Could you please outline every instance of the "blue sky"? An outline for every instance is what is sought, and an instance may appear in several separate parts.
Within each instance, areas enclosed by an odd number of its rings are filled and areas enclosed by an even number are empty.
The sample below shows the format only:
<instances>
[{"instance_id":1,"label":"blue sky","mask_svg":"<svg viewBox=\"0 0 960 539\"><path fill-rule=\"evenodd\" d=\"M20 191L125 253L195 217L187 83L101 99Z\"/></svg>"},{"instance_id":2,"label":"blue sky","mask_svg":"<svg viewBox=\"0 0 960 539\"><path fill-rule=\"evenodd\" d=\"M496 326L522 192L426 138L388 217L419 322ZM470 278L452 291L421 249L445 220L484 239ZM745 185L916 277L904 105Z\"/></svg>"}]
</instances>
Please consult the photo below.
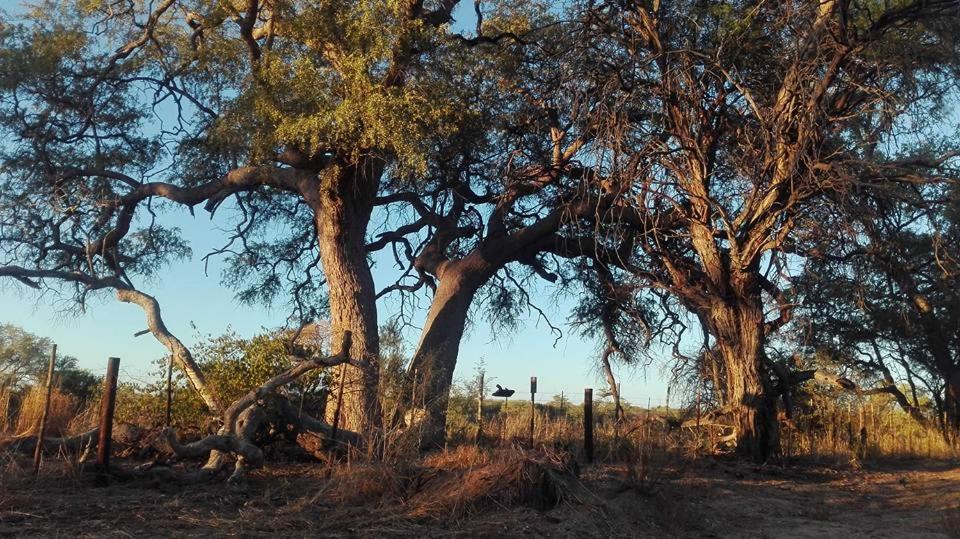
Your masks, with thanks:
<instances>
[{"instance_id":1,"label":"blue sky","mask_svg":"<svg viewBox=\"0 0 960 539\"><path fill-rule=\"evenodd\" d=\"M596 368L596 343L582 339L565 324L574 300L553 301L548 298L550 291L542 287L531 292L532 297L545 298L541 305L553 324L562 328L564 337L554 346L555 337L535 313L529 313L514 333L496 332L479 316L464 340L456 373L457 378L469 377L480 360L485 362L489 378L508 387L525 390L531 375L538 376L539 395L547 400L551 394L581 395L584 387L605 387ZM107 356L120 356L122 377L131 381L149 379L154 371L152 361L165 355L167 351L149 335L134 338L133 334L145 328L143 313L137 306L120 303L108 292L95 297L84 313L71 312L65 298L49 293L42 296L12 280L0 281L0 322L18 325L33 333L53 338L63 353L78 357L81 366L98 372L103 369ZM141 289L159 299L168 328L190 347L205 335L217 335L230 329L246 337L284 325L287 312L283 309L244 305L234 300L233 291L220 285L220 264L212 263L207 277L201 257L212 247L221 244L224 237L202 211L192 218L184 211L170 217L189 239L194 255L191 259L172 264L155 282L139 285ZM623 369L622 392L634 403L663 400L666 389L660 375L659 364L645 369ZM379 308L381 322L397 313L396 297L380 299ZM374 268L378 287L388 284L392 273L383 264ZM419 335L414 327L406 332L408 350L412 351ZM420 325L428 302L422 302L424 309L415 313L414 325Z\"/></svg>"},{"instance_id":2,"label":"blue sky","mask_svg":"<svg viewBox=\"0 0 960 539\"><path fill-rule=\"evenodd\" d=\"M554 345L555 337L534 312L530 312L513 333L494 332L480 315L464 339L455 376L460 379L470 377L481 358L485 363L489 381L527 392L529 376L538 375L538 400L546 400L562 391L577 402L585 387L606 387L596 365L597 343L583 340L565 322L575 299L553 301L547 288L530 291L553 324L563 329L563 338ZM149 334L135 338L133 334L145 328L143 313L137 306L120 303L107 292L90 302L85 313L72 312L64 298L49 293L41 296L13 281L0 281L0 323L16 324L35 334L52 338L63 353L78 357L81 366L100 373L108 356L121 356L121 377L128 381L149 380L155 371L152 361L165 356L166 350ZM212 262L208 277L204 273L203 255L224 243L225 236L217 229L227 224L222 215L212 222L204 211L198 211L195 218L184 212L172 213L166 224L181 227L195 255L191 259L171 265L154 283L137 283L140 289L158 298L167 325L189 347L207 335L217 335L231 329L245 338L284 325L287 313L282 309L243 305L234 300L233 291L220 286L221 265ZM629 401L640 404L663 402L667 387L660 372L670 353L664 350L659 361L647 368L621 368L622 393ZM395 279L386 259L373 270L378 289ZM378 306L382 324L397 312L396 296L382 299ZM457 14L460 24L472 28L472 2L462 2ZM412 352L420 333L413 328L406 332L408 351ZM415 313L414 324L421 322L429 303L422 301L423 310ZM14 3L2 6L15 14L20 11Z\"/></svg>"}]
</instances>

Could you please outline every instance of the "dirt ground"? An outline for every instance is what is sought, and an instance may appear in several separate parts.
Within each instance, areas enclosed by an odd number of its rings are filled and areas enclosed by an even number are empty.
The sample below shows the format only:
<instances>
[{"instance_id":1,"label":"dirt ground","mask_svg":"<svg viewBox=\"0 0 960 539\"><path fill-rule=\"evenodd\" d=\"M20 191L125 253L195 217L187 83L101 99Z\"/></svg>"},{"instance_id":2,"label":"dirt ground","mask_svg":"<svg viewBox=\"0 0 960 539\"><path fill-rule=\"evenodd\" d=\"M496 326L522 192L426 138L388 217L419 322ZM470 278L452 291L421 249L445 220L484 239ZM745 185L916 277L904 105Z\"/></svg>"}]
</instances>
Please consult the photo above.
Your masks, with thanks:
<instances>
[{"instance_id":1,"label":"dirt ground","mask_svg":"<svg viewBox=\"0 0 960 539\"><path fill-rule=\"evenodd\" d=\"M838 470L814 465L756 466L722 460L702 459L694 463L674 463L630 474L622 464L589 466L565 480L558 505L546 510L516 506L488 494L466 495L473 482L497 482L496 476L456 475L452 472L419 472L402 480L403 490L384 487L383 473L397 478L407 472L392 469L367 470L349 477L331 478L329 469L313 464L276 464L253 473L243 485L189 484L162 478L113 481L109 486L95 486L93 477L79 473L33 479L23 472L0 477L0 536L260 536L268 534L287 536L325 535L344 536L508 536L794 537L958 537L960 533L960 463L935 462L875 464Z\"/></svg>"}]
</instances>

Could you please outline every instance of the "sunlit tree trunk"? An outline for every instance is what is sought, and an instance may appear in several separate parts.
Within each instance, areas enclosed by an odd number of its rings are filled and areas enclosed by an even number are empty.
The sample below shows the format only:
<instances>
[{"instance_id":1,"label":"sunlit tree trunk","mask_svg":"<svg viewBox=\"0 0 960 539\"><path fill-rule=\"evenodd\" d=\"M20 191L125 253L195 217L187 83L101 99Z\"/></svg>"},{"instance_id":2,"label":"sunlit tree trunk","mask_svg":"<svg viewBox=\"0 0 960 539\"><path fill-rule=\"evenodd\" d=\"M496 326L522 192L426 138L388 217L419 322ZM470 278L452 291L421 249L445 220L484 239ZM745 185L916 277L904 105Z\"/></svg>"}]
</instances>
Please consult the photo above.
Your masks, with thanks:
<instances>
[{"instance_id":1,"label":"sunlit tree trunk","mask_svg":"<svg viewBox=\"0 0 960 539\"><path fill-rule=\"evenodd\" d=\"M474 254L456 262L448 263L440 274L440 279L410 368L412 408L423 417L415 418L421 431L421 448L428 449L442 447L444 443L449 395L460 346L468 318L469 308L478 290L492 275L492 266L481 257Z\"/></svg>"},{"instance_id":2,"label":"sunlit tree trunk","mask_svg":"<svg viewBox=\"0 0 960 539\"><path fill-rule=\"evenodd\" d=\"M779 442L779 427L776 415L776 391L772 387L765 373L765 343L763 310L758 295L756 300L727 300L711 308L708 318L724 368L723 385L723 404L729 411L736 431L737 453L757 461L765 461L777 451Z\"/></svg>"},{"instance_id":3,"label":"sunlit tree trunk","mask_svg":"<svg viewBox=\"0 0 960 539\"><path fill-rule=\"evenodd\" d=\"M360 164L342 168L336 167L322 172L318 196L314 207L320 254L329 293L332 342L339 344L345 331L353 332L349 354L351 358L368 362L365 368L347 366L342 407L340 411L340 426L368 434L381 426L381 411L378 397L379 375L379 340L377 320L376 292L366 253L366 233L383 167L382 162L372 159L363 159ZM328 416L336 412L336 406L327 406ZM331 395L337 395L338 388L334 387Z\"/></svg>"},{"instance_id":4,"label":"sunlit tree trunk","mask_svg":"<svg viewBox=\"0 0 960 539\"><path fill-rule=\"evenodd\" d=\"M954 371L945 374L943 378L947 381L945 387L943 404L944 412L944 438L950 444L956 446L958 443L958 435L960 435L960 372Z\"/></svg>"}]
</instances>

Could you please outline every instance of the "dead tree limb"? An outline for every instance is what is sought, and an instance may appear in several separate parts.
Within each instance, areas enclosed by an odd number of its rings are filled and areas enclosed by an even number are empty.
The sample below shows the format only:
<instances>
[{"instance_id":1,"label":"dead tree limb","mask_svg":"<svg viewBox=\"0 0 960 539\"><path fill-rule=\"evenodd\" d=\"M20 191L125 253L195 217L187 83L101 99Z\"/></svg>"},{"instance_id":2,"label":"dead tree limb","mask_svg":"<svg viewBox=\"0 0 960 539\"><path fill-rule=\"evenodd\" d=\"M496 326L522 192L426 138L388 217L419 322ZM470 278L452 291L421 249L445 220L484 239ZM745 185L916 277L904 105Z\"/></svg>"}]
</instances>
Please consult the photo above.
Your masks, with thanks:
<instances>
[{"instance_id":1,"label":"dead tree limb","mask_svg":"<svg viewBox=\"0 0 960 539\"><path fill-rule=\"evenodd\" d=\"M210 477L226 465L226 455L235 456L235 470L228 481L234 482L243 478L249 468L263 465L263 453L252 441L258 429L266 419L265 408L273 406L284 422L302 430L318 432L325 436L330 436L332 428L319 420L298 412L286 398L272 398L283 387L315 369L348 363L361 368L364 362L352 360L348 357L352 336L351 332L345 332L339 354L309 358L309 351L302 349L292 351L291 357L299 359L292 367L268 380L238 399L228 407L223 416L223 424L217 434L208 436L196 442L185 444L180 443L172 429L166 429L165 434L175 455L186 458L208 458L201 473ZM342 432L343 439L358 445L362 440L358 433Z\"/></svg>"},{"instance_id":2,"label":"dead tree limb","mask_svg":"<svg viewBox=\"0 0 960 539\"><path fill-rule=\"evenodd\" d=\"M71 437L43 437L43 449L49 450L56 449L67 452L76 452L84 449L96 447L99 433L99 427ZM0 450L8 450L29 453L35 452L37 444L37 436L31 433L10 438L0 442Z\"/></svg>"},{"instance_id":3,"label":"dead tree limb","mask_svg":"<svg viewBox=\"0 0 960 539\"><path fill-rule=\"evenodd\" d=\"M215 394L209 387L199 367L195 361L189 349L174 335L167 328L162 318L159 304L154 297L133 288L119 288L116 293L118 299L122 302L138 305L144 311L149 332L162 344L168 349L210 411L215 414L220 414L222 407Z\"/></svg>"},{"instance_id":4,"label":"dead tree limb","mask_svg":"<svg viewBox=\"0 0 960 539\"><path fill-rule=\"evenodd\" d=\"M351 332L347 331L343 333L343 343L339 349L340 353L330 356L308 359L301 356L290 355L298 360L293 367L270 379L256 389L252 390L234 402L224 413L224 426L233 425L241 412L266 396L273 393L282 387L296 380L307 373L320 368L339 365L345 363L349 363L359 367L365 366L363 362L350 360L347 354L351 345L352 337Z\"/></svg>"}]
</instances>

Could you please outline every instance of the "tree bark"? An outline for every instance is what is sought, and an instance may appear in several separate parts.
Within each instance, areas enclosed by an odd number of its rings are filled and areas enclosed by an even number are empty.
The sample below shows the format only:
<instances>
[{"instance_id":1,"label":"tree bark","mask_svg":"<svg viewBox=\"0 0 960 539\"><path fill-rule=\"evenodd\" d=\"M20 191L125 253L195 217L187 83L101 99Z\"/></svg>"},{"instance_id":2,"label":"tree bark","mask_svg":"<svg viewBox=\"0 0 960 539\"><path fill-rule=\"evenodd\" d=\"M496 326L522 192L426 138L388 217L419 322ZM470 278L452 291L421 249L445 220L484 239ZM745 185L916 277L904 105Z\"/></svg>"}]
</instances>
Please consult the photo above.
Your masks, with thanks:
<instances>
[{"instance_id":1,"label":"tree bark","mask_svg":"<svg viewBox=\"0 0 960 539\"><path fill-rule=\"evenodd\" d=\"M944 378L946 381L943 403L945 420L944 431L944 438L951 446L956 446L960 437L960 371L952 371L944 374Z\"/></svg>"},{"instance_id":2,"label":"tree bark","mask_svg":"<svg viewBox=\"0 0 960 539\"><path fill-rule=\"evenodd\" d=\"M379 375L379 338L377 321L376 292L366 253L366 233L383 169L382 161L372 158L365 158L355 165L336 167L321 172L318 192L311 202L314 209L320 255L328 285L331 320L332 343L342 342L344 333L350 331L353 339L347 355L353 360L365 362L363 367L347 366L341 425L368 435L376 431L381 425L381 411L378 397ZM333 350L333 354L340 354L342 350Z\"/></svg>"},{"instance_id":3,"label":"tree bark","mask_svg":"<svg viewBox=\"0 0 960 539\"><path fill-rule=\"evenodd\" d=\"M708 316L720 355L725 367L724 388L725 407L730 411L736 432L737 453L758 462L767 461L779 448L779 426L776 414L776 393L765 374L765 332L762 305L758 300L754 302L739 300L729 300L711 309Z\"/></svg>"},{"instance_id":4,"label":"tree bark","mask_svg":"<svg viewBox=\"0 0 960 539\"><path fill-rule=\"evenodd\" d=\"M431 449L443 447L445 436L448 400L461 342L468 318L469 308L477 291L492 275L494 266L476 252L458 261L446 263L440 274L440 279L409 372L411 377L410 386L416 388L407 394L415 397L417 402L410 403L414 418L420 416L421 440L421 449Z\"/></svg>"},{"instance_id":5,"label":"tree bark","mask_svg":"<svg viewBox=\"0 0 960 539\"><path fill-rule=\"evenodd\" d=\"M189 349L174 335L167 328L162 318L159 305L155 298L138 290L126 288L117 290L117 297L122 302L136 304L142 308L146 316L147 325L152 335L169 350L175 360L212 414L221 414L222 406L213 390L209 387L202 372L193 357Z\"/></svg>"}]
</instances>

